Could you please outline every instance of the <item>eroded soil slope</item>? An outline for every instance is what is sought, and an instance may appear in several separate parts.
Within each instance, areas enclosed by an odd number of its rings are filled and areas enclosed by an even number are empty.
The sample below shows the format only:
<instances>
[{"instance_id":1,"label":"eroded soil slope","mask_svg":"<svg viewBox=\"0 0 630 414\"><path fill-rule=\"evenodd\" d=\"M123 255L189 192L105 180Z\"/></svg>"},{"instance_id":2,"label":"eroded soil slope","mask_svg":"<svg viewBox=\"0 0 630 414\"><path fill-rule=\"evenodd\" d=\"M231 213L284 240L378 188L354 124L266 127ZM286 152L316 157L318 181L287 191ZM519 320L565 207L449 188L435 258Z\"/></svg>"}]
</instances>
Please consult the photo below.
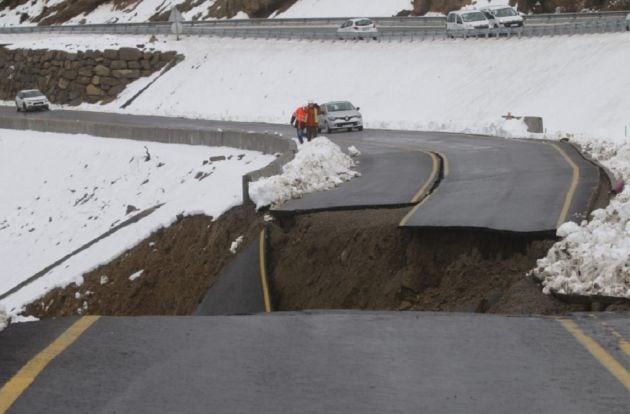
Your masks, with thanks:
<instances>
[{"instance_id":1,"label":"eroded soil slope","mask_svg":"<svg viewBox=\"0 0 630 414\"><path fill-rule=\"evenodd\" d=\"M542 294L539 284L525 275L554 242L543 238L464 230L404 230L396 227L408 209L392 209L319 213L279 219L270 224L270 279L274 309L281 312L308 309L407 310L542 314L558 314L575 311L605 310L606 306L591 303L567 304L554 297ZM264 222L261 213L256 213L252 207L238 207L214 221L204 216L183 218L169 228L161 230L116 260L87 274L83 285L57 289L30 305L27 313L42 318L85 313L108 315L180 315L192 313L224 268L235 256L229 250L231 243L242 234L245 239L243 246L256 237ZM627 305L612 304L607 310L630 309ZM129 277L141 269L143 273L134 281Z\"/></svg>"}]
</instances>

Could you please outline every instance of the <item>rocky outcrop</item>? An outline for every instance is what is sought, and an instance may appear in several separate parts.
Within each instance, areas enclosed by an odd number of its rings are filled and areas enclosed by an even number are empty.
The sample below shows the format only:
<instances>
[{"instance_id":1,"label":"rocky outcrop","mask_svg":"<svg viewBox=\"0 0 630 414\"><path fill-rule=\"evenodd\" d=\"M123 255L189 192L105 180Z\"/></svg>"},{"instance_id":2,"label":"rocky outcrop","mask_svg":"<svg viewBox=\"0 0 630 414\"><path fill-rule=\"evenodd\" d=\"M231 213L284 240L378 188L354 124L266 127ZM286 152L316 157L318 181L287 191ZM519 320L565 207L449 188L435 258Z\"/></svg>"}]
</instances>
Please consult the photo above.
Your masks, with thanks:
<instances>
[{"instance_id":1,"label":"rocky outcrop","mask_svg":"<svg viewBox=\"0 0 630 414\"><path fill-rule=\"evenodd\" d=\"M77 105L84 102L93 103L106 103L115 99L129 83L142 77L150 76L176 58L176 52L145 51L137 48L110 49L102 51L89 50L72 53L62 51L18 49L14 51L0 46L0 100L13 100L18 90L38 88L46 94L51 102L61 104Z\"/></svg>"}]
</instances>

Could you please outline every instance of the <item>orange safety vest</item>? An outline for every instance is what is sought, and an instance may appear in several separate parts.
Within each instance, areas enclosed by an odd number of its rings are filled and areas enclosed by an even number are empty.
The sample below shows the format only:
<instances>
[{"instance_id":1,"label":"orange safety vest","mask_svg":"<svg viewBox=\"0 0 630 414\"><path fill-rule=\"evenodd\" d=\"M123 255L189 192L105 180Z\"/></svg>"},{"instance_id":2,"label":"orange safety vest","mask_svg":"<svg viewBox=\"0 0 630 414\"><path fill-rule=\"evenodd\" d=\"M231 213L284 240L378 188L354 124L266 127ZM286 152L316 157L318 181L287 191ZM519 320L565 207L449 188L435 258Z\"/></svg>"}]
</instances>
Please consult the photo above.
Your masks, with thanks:
<instances>
[{"instance_id":1,"label":"orange safety vest","mask_svg":"<svg viewBox=\"0 0 630 414\"><path fill-rule=\"evenodd\" d=\"M301 127L306 122L307 118L307 114L303 107L298 107L294 113L294 115L296 119L296 123L298 127Z\"/></svg>"}]
</instances>

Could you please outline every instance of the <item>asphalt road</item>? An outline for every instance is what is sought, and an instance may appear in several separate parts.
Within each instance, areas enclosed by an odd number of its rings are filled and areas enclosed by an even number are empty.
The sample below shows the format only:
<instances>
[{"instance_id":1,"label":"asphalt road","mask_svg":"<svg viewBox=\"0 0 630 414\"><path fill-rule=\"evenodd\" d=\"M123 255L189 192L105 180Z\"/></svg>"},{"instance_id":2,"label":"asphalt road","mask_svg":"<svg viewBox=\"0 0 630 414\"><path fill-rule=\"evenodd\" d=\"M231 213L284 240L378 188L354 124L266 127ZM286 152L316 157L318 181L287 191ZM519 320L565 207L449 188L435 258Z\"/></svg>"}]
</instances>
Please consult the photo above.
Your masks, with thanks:
<instances>
[{"instance_id":1,"label":"asphalt road","mask_svg":"<svg viewBox=\"0 0 630 414\"><path fill-rule=\"evenodd\" d=\"M406 227L457 227L519 232L552 232L563 222L569 220L579 221L588 214L589 202L599 186L599 170L566 144L545 142L536 140L517 140L475 135L408 131L366 130L359 132L330 134L329 138L344 148L353 145L363 152L358 168L362 176L329 192L311 194L299 200L292 200L277 210L283 213L295 213L329 209L382 207L418 204L400 224ZM149 126L157 128L222 129L239 129L249 131L278 133L291 138L295 135L294 129L287 125L252 123L238 123L149 116L134 116L93 112L61 111L21 114L11 107L0 107L0 116L22 116ZM436 153L442 159L438 176L434 174ZM436 181L441 179L430 197L426 197Z\"/></svg>"},{"instance_id":2,"label":"asphalt road","mask_svg":"<svg viewBox=\"0 0 630 414\"><path fill-rule=\"evenodd\" d=\"M52 361L20 395L7 412L14 413L154 413L158 412L187 413L215 412L222 413L334 412L353 413L414 412L483 413L508 412L581 413L626 413L630 403L630 356L620 349L621 338L630 338L630 314L573 317L571 323L543 317L508 317L468 314L387 313L295 313L232 317L176 317L100 318ZM0 372L16 375L16 350L34 355L41 351L41 344L34 345L28 333L36 327L40 336L56 334L65 320L13 325L0 334ZM578 335L590 340L581 344Z\"/></svg>"},{"instance_id":3,"label":"asphalt road","mask_svg":"<svg viewBox=\"0 0 630 414\"><path fill-rule=\"evenodd\" d=\"M251 243L241 252L234 259L221 274L219 278L209 290L194 314L207 316L214 315L238 315L262 313L269 310L265 308L265 288L263 288L262 278L266 278L266 271L261 270L265 267L263 250L265 249L261 244L261 234L257 239Z\"/></svg>"}]
</instances>

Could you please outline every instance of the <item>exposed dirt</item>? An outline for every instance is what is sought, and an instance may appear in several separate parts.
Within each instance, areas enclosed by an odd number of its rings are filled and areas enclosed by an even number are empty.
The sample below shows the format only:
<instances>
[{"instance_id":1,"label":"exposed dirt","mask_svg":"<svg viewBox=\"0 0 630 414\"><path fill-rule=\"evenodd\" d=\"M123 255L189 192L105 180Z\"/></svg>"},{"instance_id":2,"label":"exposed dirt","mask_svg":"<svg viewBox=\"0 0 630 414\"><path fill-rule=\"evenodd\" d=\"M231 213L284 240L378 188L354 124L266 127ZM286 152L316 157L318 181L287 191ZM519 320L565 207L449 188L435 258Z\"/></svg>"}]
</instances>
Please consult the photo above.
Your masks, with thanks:
<instances>
[{"instance_id":1,"label":"exposed dirt","mask_svg":"<svg viewBox=\"0 0 630 414\"><path fill-rule=\"evenodd\" d=\"M286 223L280 222L272 228L271 236L272 248L271 270L273 277L274 304L278 310L323 309L369 309L447 311L468 311L498 313L556 314L566 312L588 310L589 304L568 305L551 296L543 295L537 282L524 276L534 266L537 258L543 257L553 241L538 238L496 233L464 230L416 230L398 229L397 225L408 209L331 212L300 216Z\"/></svg>"},{"instance_id":2,"label":"exposed dirt","mask_svg":"<svg viewBox=\"0 0 630 414\"><path fill-rule=\"evenodd\" d=\"M397 228L398 222L408 213L404 209L325 212L278 219L270 224L269 272L274 310L282 311L316 309L405 310L473 312L513 314L559 314L578 311L630 310L628 304L581 301L569 304L555 297L542 294L540 284L525 275L546 252L553 242L543 236L517 236L513 234L452 229L411 230ZM223 215L215 222L204 216L183 218L171 227L161 230L111 263L85 275L85 284L55 290L28 306L26 314L43 318L86 313L105 315L182 315L192 313L225 267L235 256L228 251L231 244L240 234L245 236L244 246L256 237L263 224L262 216L250 207L239 207ZM140 270L145 270L137 280L130 280L129 276Z\"/></svg>"},{"instance_id":3,"label":"exposed dirt","mask_svg":"<svg viewBox=\"0 0 630 414\"><path fill-rule=\"evenodd\" d=\"M223 215L216 222L206 215L182 218L168 228L159 230L146 240L110 263L100 267L84 276L85 282L79 287L73 284L63 289L55 289L27 307L27 314L45 318L82 313L106 315L183 315L192 313L222 270L235 257L229 250L231 244L240 234L244 236L245 241L241 246L254 239L262 227L261 221L252 208L238 207ZM132 281L128 278L139 270L145 270L138 279ZM101 283L102 276L107 278L107 283Z\"/></svg>"}]
</instances>

